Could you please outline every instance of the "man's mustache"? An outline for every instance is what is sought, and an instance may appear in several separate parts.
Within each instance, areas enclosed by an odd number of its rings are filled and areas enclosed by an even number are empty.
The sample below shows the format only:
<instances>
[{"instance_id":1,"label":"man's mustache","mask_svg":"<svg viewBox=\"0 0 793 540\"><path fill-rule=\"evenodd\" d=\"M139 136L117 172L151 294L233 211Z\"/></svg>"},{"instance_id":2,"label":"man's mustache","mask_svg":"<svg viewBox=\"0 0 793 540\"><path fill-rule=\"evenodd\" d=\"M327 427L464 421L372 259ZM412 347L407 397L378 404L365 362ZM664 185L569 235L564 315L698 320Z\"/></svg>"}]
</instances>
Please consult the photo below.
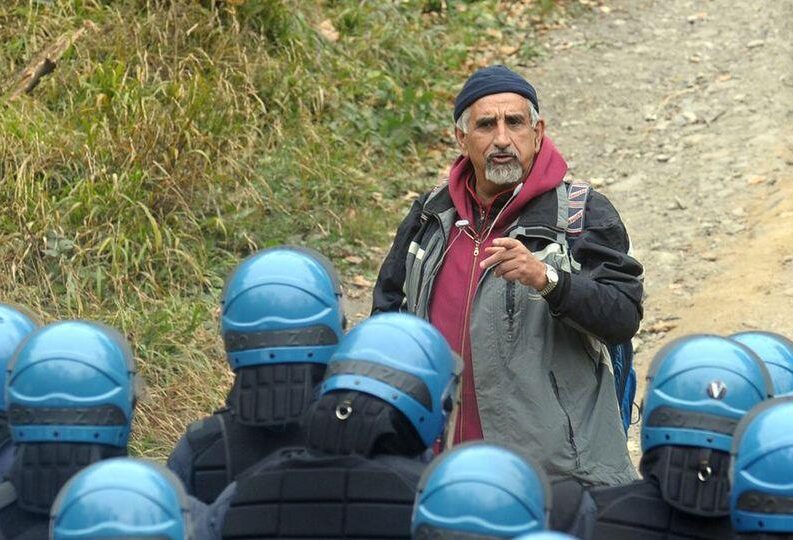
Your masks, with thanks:
<instances>
[{"instance_id":1,"label":"man's mustache","mask_svg":"<svg viewBox=\"0 0 793 540\"><path fill-rule=\"evenodd\" d=\"M490 161L496 156L500 157L504 157L508 156L517 159L518 157L517 153L512 150L500 150L498 151L492 151L486 154L486 161Z\"/></svg>"}]
</instances>

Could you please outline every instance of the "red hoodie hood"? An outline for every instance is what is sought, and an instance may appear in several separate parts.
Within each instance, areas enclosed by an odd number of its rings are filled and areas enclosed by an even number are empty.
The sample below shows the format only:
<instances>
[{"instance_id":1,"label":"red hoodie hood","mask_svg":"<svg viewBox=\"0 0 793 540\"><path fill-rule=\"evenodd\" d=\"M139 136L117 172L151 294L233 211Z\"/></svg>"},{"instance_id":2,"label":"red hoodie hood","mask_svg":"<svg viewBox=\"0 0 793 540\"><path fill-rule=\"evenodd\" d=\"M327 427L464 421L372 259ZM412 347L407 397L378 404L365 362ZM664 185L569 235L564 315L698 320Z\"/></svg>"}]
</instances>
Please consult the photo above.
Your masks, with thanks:
<instances>
[{"instance_id":1,"label":"red hoodie hood","mask_svg":"<svg viewBox=\"0 0 793 540\"><path fill-rule=\"evenodd\" d=\"M550 138L545 136L527 177L523 180L521 190L504 210L494 227L496 229L511 222L518 217L521 210L530 200L543 193L557 187L563 180L567 171L568 167L564 159ZM449 177L449 192L454 205L459 215L474 224L473 202L468 194L466 186L469 179L473 174L473 167L469 158L464 156L459 156L452 165Z\"/></svg>"}]
</instances>

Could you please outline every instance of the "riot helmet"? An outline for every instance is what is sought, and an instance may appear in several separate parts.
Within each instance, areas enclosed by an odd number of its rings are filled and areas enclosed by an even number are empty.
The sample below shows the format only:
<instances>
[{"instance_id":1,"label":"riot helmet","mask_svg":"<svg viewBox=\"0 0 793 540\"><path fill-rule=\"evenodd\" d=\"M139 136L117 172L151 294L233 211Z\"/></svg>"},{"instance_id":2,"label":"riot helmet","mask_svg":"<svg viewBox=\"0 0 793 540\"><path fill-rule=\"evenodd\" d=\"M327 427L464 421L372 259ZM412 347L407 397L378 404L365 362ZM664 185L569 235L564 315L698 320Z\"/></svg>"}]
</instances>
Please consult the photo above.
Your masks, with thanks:
<instances>
[{"instance_id":1,"label":"riot helmet","mask_svg":"<svg viewBox=\"0 0 793 540\"><path fill-rule=\"evenodd\" d=\"M422 475L414 507L412 526L412 537L417 540L452 540L463 539L478 540L508 538L546 529L551 507L551 490L542 468L527 455L516 449L483 442L474 442L460 445L440 455Z\"/></svg>"},{"instance_id":2,"label":"riot helmet","mask_svg":"<svg viewBox=\"0 0 793 540\"><path fill-rule=\"evenodd\" d=\"M229 364L237 376L228 401L235 419L240 424L263 426L278 426L299 421L315 394L315 385L321 380L327 363L342 338L346 323L343 311L341 284L336 272L328 260L318 252L302 247L282 246L262 250L249 257L236 268L227 281L222 296L221 330Z\"/></svg>"},{"instance_id":3,"label":"riot helmet","mask_svg":"<svg viewBox=\"0 0 793 540\"><path fill-rule=\"evenodd\" d=\"M100 538L122 539L127 538L137 539L150 537L172 540L192 540L194 536L188 500L180 481L170 471L159 465L141 460L128 458L114 458L94 463L76 474L61 490L52 507L50 515L50 539L55 540L86 540Z\"/></svg>"}]
</instances>

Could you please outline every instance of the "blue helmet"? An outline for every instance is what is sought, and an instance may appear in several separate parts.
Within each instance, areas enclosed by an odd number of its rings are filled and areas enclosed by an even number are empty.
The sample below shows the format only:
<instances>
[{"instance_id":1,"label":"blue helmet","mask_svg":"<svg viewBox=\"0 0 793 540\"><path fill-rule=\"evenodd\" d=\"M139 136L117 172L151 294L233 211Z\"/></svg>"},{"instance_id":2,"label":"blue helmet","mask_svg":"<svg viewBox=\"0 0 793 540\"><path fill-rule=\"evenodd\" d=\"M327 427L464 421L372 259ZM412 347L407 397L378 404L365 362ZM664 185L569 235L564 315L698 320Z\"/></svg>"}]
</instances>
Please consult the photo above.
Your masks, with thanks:
<instances>
[{"instance_id":1,"label":"blue helmet","mask_svg":"<svg viewBox=\"0 0 793 540\"><path fill-rule=\"evenodd\" d=\"M336 349L343 335L345 323L340 282L330 262L320 254L306 248L285 246L261 250L243 261L229 277L223 292L221 328L229 363L232 369L270 364L293 363L314 363L325 364Z\"/></svg>"},{"instance_id":2,"label":"blue helmet","mask_svg":"<svg viewBox=\"0 0 793 540\"><path fill-rule=\"evenodd\" d=\"M677 339L666 345L655 357L648 373L648 383L643 409L642 448L644 452L656 447L673 445L707 448L729 453L733 431L738 422L748 410L771 395L773 390L769 374L761 360L750 350L736 341L713 335L692 335Z\"/></svg>"},{"instance_id":3,"label":"blue helmet","mask_svg":"<svg viewBox=\"0 0 793 540\"><path fill-rule=\"evenodd\" d=\"M29 316L15 308L4 304L0 304L0 389L5 388L5 375L6 367L16 349L26 336L36 329L37 325ZM0 411L6 411L4 392L0 390Z\"/></svg>"},{"instance_id":4,"label":"blue helmet","mask_svg":"<svg viewBox=\"0 0 793 540\"><path fill-rule=\"evenodd\" d=\"M351 390L375 396L392 405L404 415L415 429L423 443L428 447L442 434L451 410L461 364L439 331L427 322L415 316L401 313L387 313L373 316L352 329L331 358L321 388L321 395L340 390Z\"/></svg>"},{"instance_id":5,"label":"blue helmet","mask_svg":"<svg viewBox=\"0 0 793 540\"><path fill-rule=\"evenodd\" d=\"M741 533L753 532L776 533L793 533L793 396L769 400L752 409L739 424L735 434L732 451L731 479L732 487L730 499L732 522L735 531Z\"/></svg>"},{"instance_id":6,"label":"blue helmet","mask_svg":"<svg viewBox=\"0 0 793 540\"><path fill-rule=\"evenodd\" d=\"M170 471L159 465L141 460L128 458L116 458L97 462L85 468L72 477L60 491L50 511L50 539L55 540L77 540L101 538L153 537L174 540L193 539L193 529L187 496L180 482Z\"/></svg>"},{"instance_id":7,"label":"blue helmet","mask_svg":"<svg viewBox=\"0 0 793 540\"><path fill-rule=\"evenodd\" d=\"M412 520L413 539L441 539L469 535L473 537L508 538L546 528L551 504L550 486L541 467L516 450L488 443L476 442L460 445L440 455L422 476L415 501Z\"/></svg>"},{"instance_id":8,"label":"blue helmet","mask_svg":"<svg viewBox=\"0 0 793 540\"><path fill-rule=\"evenodd\" d=\"M772 332L750 331L734 334L730 337L748 347L763 360L770 373L774 385L775 395L793 394L793 341L781 335Z\"/></svg>"},{"instance_id":9,"label":"blue helmet","mask_svg":"<svg viewBox=\"0 0 793 540\"><path fill-rule=\"evenodd\" d=\"M15 443L38 442L75 442L104 444L123 448L127 445L135 400L135 368L133 355L125 339L115 331L99 324L82 321L68 321L47 325L31 333L17 351L8 367L6 393L6 399L11 436Z\"/></svg>"},{"instance_id":10,"label":"blue helmet","mask_svg":"<svg viewBox=\"0 0 793 540\"><path fill-rule=\"evenodd\" d=\"M564 533L553 531L542 531L540 532L532 533L520 536L515 538L514 540L575 540L577 538Z\"/></svg>"}]
</instances>

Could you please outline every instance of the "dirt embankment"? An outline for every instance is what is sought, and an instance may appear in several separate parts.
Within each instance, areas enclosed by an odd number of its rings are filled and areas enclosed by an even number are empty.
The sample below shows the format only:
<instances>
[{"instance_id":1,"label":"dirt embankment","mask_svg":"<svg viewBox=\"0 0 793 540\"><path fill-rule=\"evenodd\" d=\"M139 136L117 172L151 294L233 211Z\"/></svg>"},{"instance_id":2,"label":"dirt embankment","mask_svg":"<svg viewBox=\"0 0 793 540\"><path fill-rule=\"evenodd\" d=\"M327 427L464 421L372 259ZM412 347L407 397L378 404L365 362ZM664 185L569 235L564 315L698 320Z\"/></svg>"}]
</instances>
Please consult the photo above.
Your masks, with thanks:
<instances>
[{"instance_id":1,"label":"dirt embankment","mask_svg":"<svg viewBox=\"0 0 793 540\"><path fill-rule=\"evenodd\" d=\"M549 36L549 56L526 73L537 82L550 133L573 164L573 175L591 179L612 199L628 225L636 253L646 268L645 320L636 342L638 371L642 380L654 353L670 339L694 332L730 333L753 328L772 330L793 337L793 127L793 49L790 38L793 22L793 1L763 3L753 10L727 0L647 2L626 1L609 3L609 12L577 22L576 26ZM630 443L635 457L638 453L635 429Z\"/></svg>"}]
</instances>

